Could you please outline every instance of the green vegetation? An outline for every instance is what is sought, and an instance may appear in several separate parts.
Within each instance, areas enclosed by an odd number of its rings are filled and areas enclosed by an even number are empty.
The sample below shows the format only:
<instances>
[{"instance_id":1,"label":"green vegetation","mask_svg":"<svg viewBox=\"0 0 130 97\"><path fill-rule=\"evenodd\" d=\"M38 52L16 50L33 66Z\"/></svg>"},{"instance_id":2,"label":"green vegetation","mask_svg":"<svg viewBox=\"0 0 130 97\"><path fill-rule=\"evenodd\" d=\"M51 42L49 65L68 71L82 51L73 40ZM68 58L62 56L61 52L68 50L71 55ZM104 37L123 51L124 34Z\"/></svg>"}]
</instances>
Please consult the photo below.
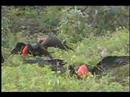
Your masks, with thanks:
<instances>
[{"instance_id":1,"label":"green vegetation","mask_svg":"<svg viewBox=\"0 0 130 97\"><path fill-rule=\"evenodd\" d=\"M81 91L90 92L96 91L97 92L105 92L103 91L112 92L129 91L129 64L122 67L114 68L107 73L109 74L99 77L100 76L95 76L91 78L86 78L82 80L78 80L75 76L70 77L68 73L58 74L50 69L49 66L42 67L37 64L24 64L20 55L16 55L10 56L10 51L15 45L19 41L32 43L36 43L36 35L44 34L48 34L49 32L53 32L62 40L66 40L68 45L72 47L75 51L64 51L54 48L50 48L49 51L53 51L52 56L63 59L67 62L66 67L70 64L77 65L84 63L88 64L92 67L96 64L101 60L100 52L98 47L102 47L108 49L108 55L116 56L125 55L123 56L129 55L129 32L128 27L129 29L128 20L129 14L128 7L120 6L76 6L35 6L31 7L25 6L8 6L10 7L3 6L2 9L2 53L5 59L5 63L2 64L2 92L10 92L14 91L23 92L50 92L50 91L54 92L58 91L73 92ZM28 57L32 59L32 56Z\"/></svg>"}]
</instances>

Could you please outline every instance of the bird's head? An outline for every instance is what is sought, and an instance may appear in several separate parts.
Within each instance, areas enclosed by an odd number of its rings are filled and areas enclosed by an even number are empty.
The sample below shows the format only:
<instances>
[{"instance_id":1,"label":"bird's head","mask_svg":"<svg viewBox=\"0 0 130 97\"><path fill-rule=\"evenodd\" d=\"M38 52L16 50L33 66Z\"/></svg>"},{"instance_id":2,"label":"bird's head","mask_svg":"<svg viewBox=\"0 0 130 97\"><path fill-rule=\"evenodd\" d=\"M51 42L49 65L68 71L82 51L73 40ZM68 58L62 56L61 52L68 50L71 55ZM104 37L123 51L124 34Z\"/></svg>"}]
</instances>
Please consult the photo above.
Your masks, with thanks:
<instances>
[{"instance_id":1,"label":"bird's head","mask_svg":"<svg viewBox=\"0 0 130 97\"><path fill-rule=\"evenodd\" d=\"M15 46L11 51L11 54L19 54L17 53L21 52L22 48L23 49L25 45L26 44L22 42L18 42Z\"/></svg>"}]
</instances>

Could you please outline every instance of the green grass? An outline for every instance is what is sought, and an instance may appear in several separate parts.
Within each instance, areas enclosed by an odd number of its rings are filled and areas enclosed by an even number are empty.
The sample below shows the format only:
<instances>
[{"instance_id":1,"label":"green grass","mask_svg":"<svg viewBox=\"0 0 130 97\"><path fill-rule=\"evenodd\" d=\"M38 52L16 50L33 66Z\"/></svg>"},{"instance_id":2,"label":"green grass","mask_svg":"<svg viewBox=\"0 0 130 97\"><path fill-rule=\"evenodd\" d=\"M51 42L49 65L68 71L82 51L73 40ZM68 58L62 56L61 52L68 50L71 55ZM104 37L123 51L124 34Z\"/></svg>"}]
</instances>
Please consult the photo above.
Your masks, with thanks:
<instances>
[{"instance_id":1,"label":"green grass","mask_svg":"<svg viewBox=\"0 0 130 97\"><path fill-rule=\"evenodd\" d=\"M113 80L112 76L108 75L101 77L100 79L97 77L96 76L92 78L86 78L82 80L79 80L74 77L68 77L68 75L66 74L59 75L52 71L47 67L42 68L36 65L22 64L24 65L22 65L15 67L11 67L3 66L2 69L3 70L2 75L2 89L3 93L5 91L11 92L12 91L21 91L19 92L28 91L37 92L44 91L42 92L55 91L67 91L65 92L74 91L86 91L84 92L95 91L99 92L102 91L128 91L129 86L125 85L123 85Z\"/></svg>"},{"instance_id":2,"label":"green grass","mask_svg":"<svg viewBox=\"0 0 130 97\"><path fill-rule=\"evenodd\" d=\"M53 91L51 92L58 91L75 92L79 91L92 92L94 91L99 92L104 92L125 91L129 91L129 69L128 71L129 64L125 66L113 69L112 70L108 72L108 74L101 77L95 76L92 78L86 78L82 80L79 80L75 78L75 76L71 77L66 73L62 74L58 74L50 69L49 66L41 67L37 65L39 64L26 64L22 62L22 59L20 55L16 55L14 56L10 56L10 59L9 59L3 64L2 69L2 92L8 91L9 92L15 91L24 92L22 91L31 92L48 92ZM52 55L57 58L59 58L63 59L67 62L66 66L70 64L78 65L82 63L85 63L91 66L93 66L101 60L100 55L97 47L100 46L107 48L109 52L109 55L129 55L128 51L129 37L128 39L129 34L127 29L123 29L125 30L120 30L112 34L111 36L107 35L103 37L91 37L83 39L82 41L77 43L73 44L74 52L72 51L65 52L58 49L50 49L50 51L53 50L54 52ZM2 48L3 53L5 58L7 59L9 54L9 49L7 48Z\"/></svg>"}]
</instances>

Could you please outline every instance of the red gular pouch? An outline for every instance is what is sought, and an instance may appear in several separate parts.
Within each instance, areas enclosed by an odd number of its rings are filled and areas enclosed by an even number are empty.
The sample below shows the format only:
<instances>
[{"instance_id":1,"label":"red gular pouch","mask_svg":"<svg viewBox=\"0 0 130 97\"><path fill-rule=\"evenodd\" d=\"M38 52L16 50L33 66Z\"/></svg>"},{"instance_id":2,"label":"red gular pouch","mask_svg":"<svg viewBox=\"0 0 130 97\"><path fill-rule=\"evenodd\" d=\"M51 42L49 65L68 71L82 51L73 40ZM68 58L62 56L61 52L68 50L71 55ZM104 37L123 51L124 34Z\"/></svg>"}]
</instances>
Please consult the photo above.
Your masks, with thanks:
<instances>
[{"instance_id":1,"label":"red gular pouch","mask_svg":"<svg viewBox=\"0 0 130 97\"><path fill-rule=\"evenodd\" d=\"M24 60L27 56L29 52L29 46L30 45L26 44L22 51L22 56Z\"/></svg>"},{"instance_id":2,"label":"red gular pouch","mask_svg":"<svg viewBox=\"0 0 130 97\"><path fill-rule=\"evenodd\" d=\"M93 77L93 76L89 70L88 66L86 65L88 64L85 64L81 65L78 69L77 74L78 78L82 78L81 79L89 76Z\"/></svg>"}]
</instances>

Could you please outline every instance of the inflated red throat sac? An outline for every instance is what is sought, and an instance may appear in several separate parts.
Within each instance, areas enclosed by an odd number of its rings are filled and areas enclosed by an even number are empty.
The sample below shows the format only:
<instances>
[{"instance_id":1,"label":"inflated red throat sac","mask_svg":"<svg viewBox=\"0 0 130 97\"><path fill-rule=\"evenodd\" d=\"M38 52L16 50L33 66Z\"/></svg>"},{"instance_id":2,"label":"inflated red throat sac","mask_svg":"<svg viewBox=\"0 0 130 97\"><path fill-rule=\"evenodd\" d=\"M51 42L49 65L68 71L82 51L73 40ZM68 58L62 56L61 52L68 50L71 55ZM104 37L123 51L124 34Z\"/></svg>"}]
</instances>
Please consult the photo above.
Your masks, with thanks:
<instances>
[{"instance_id":1,"label":"inflated red throat sac","mask_svg":"<svg viewBox=\"0 0 130 97\"><path fill-rule=\"evenodd\" d=\"M86 65L88 64L84 64L80 66L77 72L77 75L81 78L88 76L92 76L91 77L93 76L89 70L88 66Z\"/></svg>"},{"instance_id":2,"label":"inflated red throat sac","mask_svg":"<svg viewBox=\"0 0 130 97\"><path fill-rule=\"evenodd\" d=\"M22 57L25 59L29 52L29 46L30 45L26 44L22 51Z\"/></svg>"}]
</instances>

